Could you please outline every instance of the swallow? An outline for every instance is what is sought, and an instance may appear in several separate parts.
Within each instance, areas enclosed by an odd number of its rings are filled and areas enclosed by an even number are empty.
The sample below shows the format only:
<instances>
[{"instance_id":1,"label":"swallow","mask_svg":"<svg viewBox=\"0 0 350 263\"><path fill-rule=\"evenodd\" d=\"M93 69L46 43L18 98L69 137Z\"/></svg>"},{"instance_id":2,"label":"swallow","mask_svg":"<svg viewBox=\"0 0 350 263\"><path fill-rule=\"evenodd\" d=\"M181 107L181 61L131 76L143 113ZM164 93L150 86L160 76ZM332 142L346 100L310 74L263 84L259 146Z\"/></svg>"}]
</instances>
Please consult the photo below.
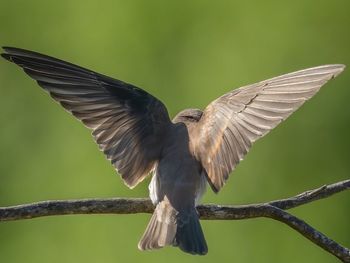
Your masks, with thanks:
<instances>
[{"instance_id":1,"label":"swallow","mask_svg":"<svg viewBox=\"0 0 350 263\"><path fill-rule=\"evenodd\" d=\"M305 69L276 77L230 91L210 103L203 111L199 109L184 109L171 120L166 107L162 102L147 92L135 86L59 59L28 50L4 46L3 58L18 65L46 91L51 97L92 131L93 138L129 188L133 188L151 173L152 177L149 187L150 197L156 208L138 246L140 250L151 250L169 246L177 246L183 251L191 254L206 255L208 248L200 223L196 207L209 184L212 190L216 193L224 186L230 174L245 156L254 142L265 135L288 117L309 99L316 94L325 83L342 72L346 66L340 64L326 65Z\"/></svg>"}]
</instances>

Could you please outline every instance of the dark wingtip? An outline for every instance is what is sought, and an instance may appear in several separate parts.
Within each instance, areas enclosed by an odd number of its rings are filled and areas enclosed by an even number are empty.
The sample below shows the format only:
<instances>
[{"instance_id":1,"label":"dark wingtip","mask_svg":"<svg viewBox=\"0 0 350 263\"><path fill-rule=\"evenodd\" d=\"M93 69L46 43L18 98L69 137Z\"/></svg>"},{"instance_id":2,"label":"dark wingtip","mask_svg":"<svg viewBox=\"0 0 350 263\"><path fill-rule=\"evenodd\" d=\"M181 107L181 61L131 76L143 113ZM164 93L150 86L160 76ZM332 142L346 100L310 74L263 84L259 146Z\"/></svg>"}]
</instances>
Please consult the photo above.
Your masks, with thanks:
<instances>
[{"instance_id":1,"label":"dark wingtip","mask_svg":"<svg viewBox=\"0 0 350 263\"><path fill-rule=\"evenodd\" d=\"M19 56L32 57L33 55L36 56L42 56L42 57L47 56L33 51L32 51L20 48L13 47L7 46L3 46L2 48L7 54L15 56Z\"/></svg>"},{"instance_id":2,"label":"dark wingtip","mask_svg":"<svg viewBox=\"0 0 350 263\"><path fill-rule=\"evenodd\" d=\"M6 46L2 46L2 49L6 52L10 53L17 50L18 51L24 51L26 50L14 47Z\"/></svg>"},{"instance_id":3,"label":"dark wingtip","mask_svg":"<svg viewBox=\"0 0 350 263\"><path fill-rule=\"evenodd\" d=\"M7 46L2 46L2 49L7 53L11 53L11 50L14 50L15 48Z\"/></svg>"},{"instance_id":4,"label":"dark wingtip","mask_svg":"<svg viewBox=\"0 0 350 263\"><path fill-rule=\"evenodd\" d=\"M5 59L11 62L12 62L12 59L10 53L11 49L14 49L12 48L7 46L3 46L2 49L7 53L1 53L1 56Z\"/></svg>"},{"instance_id":5,"label":"dark wingtip","mask_svg":"<svg viewBox=\"0 0 350 263\"><path fill-rule=\"evenodd\" d=\"M11 56L7 53L1 53L1 56L5 59L11 62L12 62Z\"/></svg>"}]
</instances>

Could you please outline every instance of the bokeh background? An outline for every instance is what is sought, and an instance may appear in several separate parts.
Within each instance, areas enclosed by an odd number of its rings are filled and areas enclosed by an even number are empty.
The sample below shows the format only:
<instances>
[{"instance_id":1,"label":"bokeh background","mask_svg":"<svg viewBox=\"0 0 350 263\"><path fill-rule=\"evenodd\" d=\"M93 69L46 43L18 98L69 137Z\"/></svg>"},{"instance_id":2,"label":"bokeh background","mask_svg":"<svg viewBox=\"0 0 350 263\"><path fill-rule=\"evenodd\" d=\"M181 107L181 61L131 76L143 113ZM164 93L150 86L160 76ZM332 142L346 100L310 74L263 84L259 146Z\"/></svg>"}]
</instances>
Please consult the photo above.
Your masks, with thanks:
<instances>
[{"instance_id":1,"label":"bokeh background","mask_svg":"<svg viewBox=\"0 0 350 263\"><path fill-rule=\"evenodd\" d=\"M349 0L239 1L172 0L92 1L81 0L39 1L0 0L0 44L30 49L61 58L139 86L162 100L167 106L172 117L183 108L194 107L203 108L213 99L234 88L295 70L327 63L342 63L350 65ZM0 224L0 261L8 263L27 262L106 262L274 262L338 262L335 258L322 250L288 227L268 219L259 219L239 221L201 221L209 246L209 254L203 258L182 254L178 249L168 248L154 252L139 252L136 245L151 215L103 215L61 216ZM127 189L94 143L88 130L56 104L31 80L12 64L0 60L0 206L12 205L42 200L96 197L146 197L149 179L132 191ZM350 90L350 69L330 82L310 101L285 122L256 144L246 158L239 166L219 195L208 192L203 201L220 204L242 204L266 201L290 196L315 187L349 178L350 165L349 112ZM350 193L342 193L333 197L292 210L293 214L299 216L333 239L349 247Z\"/></svg>"}]
</instances>

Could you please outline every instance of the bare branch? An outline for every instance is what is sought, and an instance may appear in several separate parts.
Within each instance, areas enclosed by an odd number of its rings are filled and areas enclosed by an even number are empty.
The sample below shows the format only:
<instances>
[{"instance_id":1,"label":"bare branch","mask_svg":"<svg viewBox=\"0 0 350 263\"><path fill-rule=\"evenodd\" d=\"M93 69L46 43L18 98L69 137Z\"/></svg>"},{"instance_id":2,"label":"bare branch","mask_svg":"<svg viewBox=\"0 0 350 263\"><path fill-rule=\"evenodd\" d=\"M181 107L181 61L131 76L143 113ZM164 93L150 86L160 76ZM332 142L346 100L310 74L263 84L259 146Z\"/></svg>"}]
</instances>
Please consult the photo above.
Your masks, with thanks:
<instances>
[{"instance_id":1,"label":"bare branch","mask_svg":"<svg viewBox=\"0 0 350 263\"><path fill-rule=\"evenodd\" d=\"M286 224L314 243L335 256L344 262L350 262L350 250L347 248L342 246L315 229L305 222L297 217L292 215L285 211L275 207L271 206L270 207L266 207L266 211L268 211L265 216L277 220Z\"/></svg>"},{"instance_id":2,"label":"bare branch","mask_svg":"<svg viewBox=\"0 0 350 263\"><path fill-rule=\"evenodd\" d=\"M325 185L319 188L312 190L307 191L300 194L294 197L281 200L273 201L274 202L269 202L270 205L277 207L281 209L290 209L310 202L321 199L326 198L332 195L340 192L345 190L349 190L350 188L350 180L345 180L329 185Z\"/></svg>"},{"instance_id":3,"label":"bare branch","mask_svg":"<svg viewBox=\"0 0 350 263\"><path fill-rule=\"evenodd\" d=\"M229 220L235 220L259 217L262 216L252 208L260 207L264 205L268 205L276 207L285 210L294 208L317 200L326 198L331 196L337 193L350 189L350 179L342 181L329 185L325 185L316 189L306 191L295 196L288 198L279 200L271 201L266 203L243 205L234 206L206 205L198 206L197 209L201 215L201 219ZM0 210L0 222L1 220L1 208Z\"/></svg>"},{"instance_id":4,"label":"bare branch","mask_svg":"<svg viewBox=\"0 0 350 263\"><path fill-rule=\"evenodd\" d=\"M286 224L307 238L314 243L340 259L344 262L350 262L350 250L342 246L315 229L302 220L284 211L301 205L332 196L334 194L350 189L350 180L346 180L340 182L314 189L289 198L273 201L266 203L233 206L207 205L201 205L197 207L201 219L208 220L236 220L260 217L265 217L280 221ZM130 199L120 198L111 198L109 199L92 199L70 200L47 201L8 207L0 207L0 222L34 218L38 217L58 215L87 214L124 214L147 213L153 213L154 207L149 199L141 198Z\"/></svg>"}]
</instances>

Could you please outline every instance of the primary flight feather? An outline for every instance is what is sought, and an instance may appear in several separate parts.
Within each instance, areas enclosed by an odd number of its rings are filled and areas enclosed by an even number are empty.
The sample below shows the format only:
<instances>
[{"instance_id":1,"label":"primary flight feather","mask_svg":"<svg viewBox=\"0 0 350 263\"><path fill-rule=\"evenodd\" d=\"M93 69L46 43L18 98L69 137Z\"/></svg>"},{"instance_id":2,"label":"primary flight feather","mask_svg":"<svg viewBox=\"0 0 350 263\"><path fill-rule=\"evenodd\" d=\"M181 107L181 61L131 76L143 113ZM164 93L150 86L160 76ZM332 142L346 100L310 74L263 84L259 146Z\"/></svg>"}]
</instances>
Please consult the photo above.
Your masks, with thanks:
<instances>
[{"instance_id":1,"label":"primary flight feather","mask_svg":"<svg viewBox=\"0 0 350 263\"><path fill-rule=\"evenodd\" d=\"M58 102L67 110L92 130L93 138L120 175L128 187L134 187L153 171L153 176L150 185L150 196L156 207L150 222L138 245L141 250L157 249L169 245L177 246L187 253L204 255L208 250L195 206L204 194L207 182L215 192L219 192L231 173L248 152L254 142L265 135L301 106L304 102L314 96L327 81L344 71L345 65L325 65L294 72L233 90L213 101L203 111L196 109L187 109L178 113L172 121L163 103L145 91L132 85L58 59L28 50L4 46L5 53L0 54L6 59L18 65Z\"/></svg>"}]
</instances>

